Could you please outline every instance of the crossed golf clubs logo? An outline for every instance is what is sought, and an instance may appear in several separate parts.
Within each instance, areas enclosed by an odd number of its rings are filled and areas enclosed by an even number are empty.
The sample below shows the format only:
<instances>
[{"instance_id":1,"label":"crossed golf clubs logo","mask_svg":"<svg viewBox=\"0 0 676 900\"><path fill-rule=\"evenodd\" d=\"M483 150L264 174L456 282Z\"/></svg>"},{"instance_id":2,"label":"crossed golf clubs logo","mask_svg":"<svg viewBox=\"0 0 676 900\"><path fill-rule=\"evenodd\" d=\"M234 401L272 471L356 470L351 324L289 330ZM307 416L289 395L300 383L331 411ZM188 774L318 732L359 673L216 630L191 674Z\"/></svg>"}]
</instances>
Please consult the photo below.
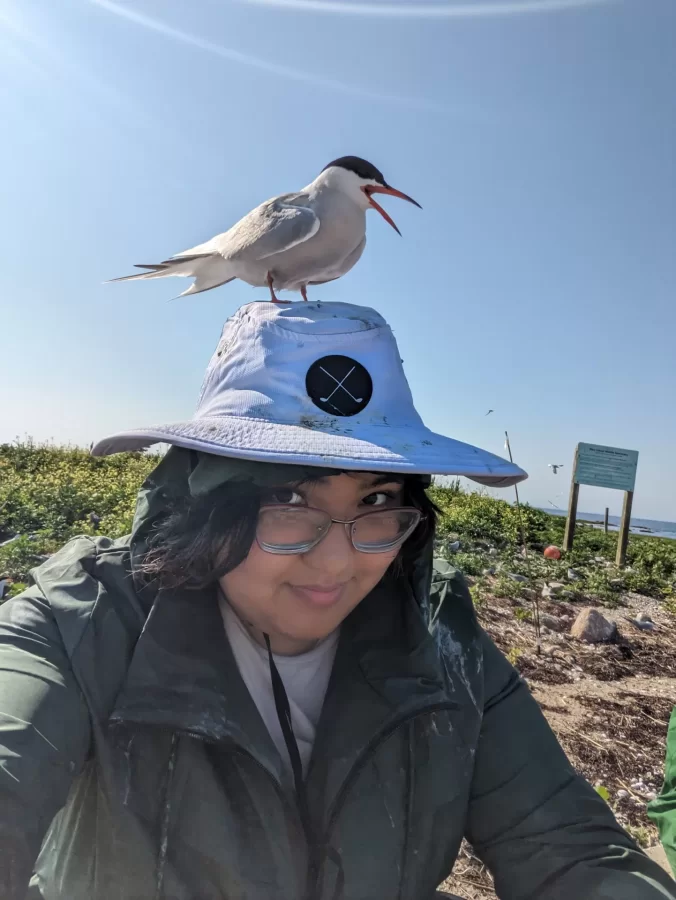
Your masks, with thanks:
<instances>
[{"instance_id":1,"label":"crossed golf clubs logo","mask_svg":"<svg viewBox=\"0 0 676 900\"><path fill-rule=\"evenodd\" d=\"M373 388L371 378L367 370L360 363L348 357L335 355L317 360L309 369L306 378L306 387L308 394L314 403L325 412L331 412L343 416L355 415L365 408L371 398Z\"/></svg>"},{"instance_id":2,"label":"crossed golf clubs logo","mask_svg":"<svg viewBox=\"0 0 676 900\"><path fill-rule=\"evenodd\" d=\"M363 403L363 398L356 398L344 385L345 382L354 371L356 367L354 365L348 373L344 376L342 380L338 381L333 374L328 371L322 366L320 366L320 370L330 377L336 384L336 386L332 392L328 397L319 399L324 403L328 403L337 391L341 389L358 404Z\"/></svg>"}]
</instances>

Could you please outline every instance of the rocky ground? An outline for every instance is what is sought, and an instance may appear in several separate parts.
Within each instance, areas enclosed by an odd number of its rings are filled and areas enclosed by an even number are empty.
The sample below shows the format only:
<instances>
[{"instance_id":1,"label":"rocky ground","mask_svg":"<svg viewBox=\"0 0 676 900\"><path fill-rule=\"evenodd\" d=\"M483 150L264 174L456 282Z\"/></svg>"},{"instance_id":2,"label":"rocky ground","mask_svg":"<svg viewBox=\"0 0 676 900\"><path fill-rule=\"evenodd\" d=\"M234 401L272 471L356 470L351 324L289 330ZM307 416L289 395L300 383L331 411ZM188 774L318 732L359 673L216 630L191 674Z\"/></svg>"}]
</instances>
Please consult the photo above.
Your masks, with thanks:
<instances>
[{"instance_id":1,"label":"rocky ground","mask_svg":"<svg viewBox=\"0 0 676 900\"><path fill-rule=\"evenodd\" d=\"M529 572L529 561L520 554L519 565L510 566L509 558L495 565L489 549L485 551L487 566L479 578L470 578L480 620L493 639L521 673L576 769L590 781L608 802L619 821L645 849L657 844L657 831L646 816L646 805L661 788L667 727L672 708L676 703L676 616L671 603L632 593L618 593L610 605L580 590L580 580L573 569L557 582L549 582L541 554L533 553L530 575L510 573L510 567ZM495 900L490 876L468 846L464 845L452 876L441 888L466 900ZM610 564L600 558L592 564L605 568ZM453 562L454 552L446 547L445 555Z\"/></svg>"}]
</instances>

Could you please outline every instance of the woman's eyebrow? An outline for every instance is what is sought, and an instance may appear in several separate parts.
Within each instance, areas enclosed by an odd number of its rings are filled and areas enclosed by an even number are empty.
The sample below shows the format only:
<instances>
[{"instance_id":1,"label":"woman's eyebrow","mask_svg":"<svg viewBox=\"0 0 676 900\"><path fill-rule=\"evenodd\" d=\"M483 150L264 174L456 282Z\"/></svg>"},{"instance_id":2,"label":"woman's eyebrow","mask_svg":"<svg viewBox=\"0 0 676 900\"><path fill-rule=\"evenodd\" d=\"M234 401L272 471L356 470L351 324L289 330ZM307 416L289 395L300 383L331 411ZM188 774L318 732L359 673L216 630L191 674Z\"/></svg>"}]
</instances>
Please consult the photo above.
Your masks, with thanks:
<instances>
[{"instance_id":1,"label":"woman's eyebrow","mask_svg":"<svg viewBox=\"0 0 676 900\"><path fill-rule=\"evenodd\" d=\"M383 474L375 477L367 475L362 481L366 487L375 487L387 484L396 484L402 486L404 482L404 477L399 475L388 473ZM373 478L373 480L366 480L369 478Z\"/></svg>"}]
</instances>

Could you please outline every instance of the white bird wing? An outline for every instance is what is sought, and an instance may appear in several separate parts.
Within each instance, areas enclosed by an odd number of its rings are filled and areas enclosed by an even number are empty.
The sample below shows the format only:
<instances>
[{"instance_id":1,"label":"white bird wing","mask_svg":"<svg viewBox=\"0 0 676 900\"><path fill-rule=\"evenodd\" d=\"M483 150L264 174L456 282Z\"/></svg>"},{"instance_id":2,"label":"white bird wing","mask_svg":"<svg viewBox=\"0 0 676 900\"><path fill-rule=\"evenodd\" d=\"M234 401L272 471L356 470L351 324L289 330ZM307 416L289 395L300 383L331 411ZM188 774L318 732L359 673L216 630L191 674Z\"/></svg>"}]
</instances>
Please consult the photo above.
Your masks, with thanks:
<instances>
[{"instance_id":1,"label":"white bird wing","mask_svg":"<svg viewBox=\"0 0 676 900\"><path fill-rule=\"evenodd\" d=\"M228 231L216 236L209 241L178 254L173 258L219 255L228 260L255 261L284 252L314 236L320 227L319 217L307 203L309 198L303 194L286 194L267 201L248 213Z\"/></svg>"}]
</instances>

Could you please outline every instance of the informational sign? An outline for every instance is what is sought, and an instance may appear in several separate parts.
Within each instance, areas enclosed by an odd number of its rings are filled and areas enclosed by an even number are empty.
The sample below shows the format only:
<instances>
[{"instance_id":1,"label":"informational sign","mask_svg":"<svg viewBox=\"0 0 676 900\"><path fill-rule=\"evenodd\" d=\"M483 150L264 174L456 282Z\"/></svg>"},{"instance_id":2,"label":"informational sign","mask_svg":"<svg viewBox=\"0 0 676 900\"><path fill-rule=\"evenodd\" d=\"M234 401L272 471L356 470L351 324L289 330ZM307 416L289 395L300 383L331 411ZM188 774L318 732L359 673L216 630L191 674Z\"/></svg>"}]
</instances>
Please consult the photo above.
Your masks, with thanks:
<instances>
[{"instance_id":1,"label":"informational sign","mask_svg":"<svg viewBox=\"0 0 676 900\"><path fill-rule=\"evenodd\" d=\"M578 443L574 476L574 483L615 489L634 492L638 458L638 451L584 443Z\"/></svg>"}]
</instances>

